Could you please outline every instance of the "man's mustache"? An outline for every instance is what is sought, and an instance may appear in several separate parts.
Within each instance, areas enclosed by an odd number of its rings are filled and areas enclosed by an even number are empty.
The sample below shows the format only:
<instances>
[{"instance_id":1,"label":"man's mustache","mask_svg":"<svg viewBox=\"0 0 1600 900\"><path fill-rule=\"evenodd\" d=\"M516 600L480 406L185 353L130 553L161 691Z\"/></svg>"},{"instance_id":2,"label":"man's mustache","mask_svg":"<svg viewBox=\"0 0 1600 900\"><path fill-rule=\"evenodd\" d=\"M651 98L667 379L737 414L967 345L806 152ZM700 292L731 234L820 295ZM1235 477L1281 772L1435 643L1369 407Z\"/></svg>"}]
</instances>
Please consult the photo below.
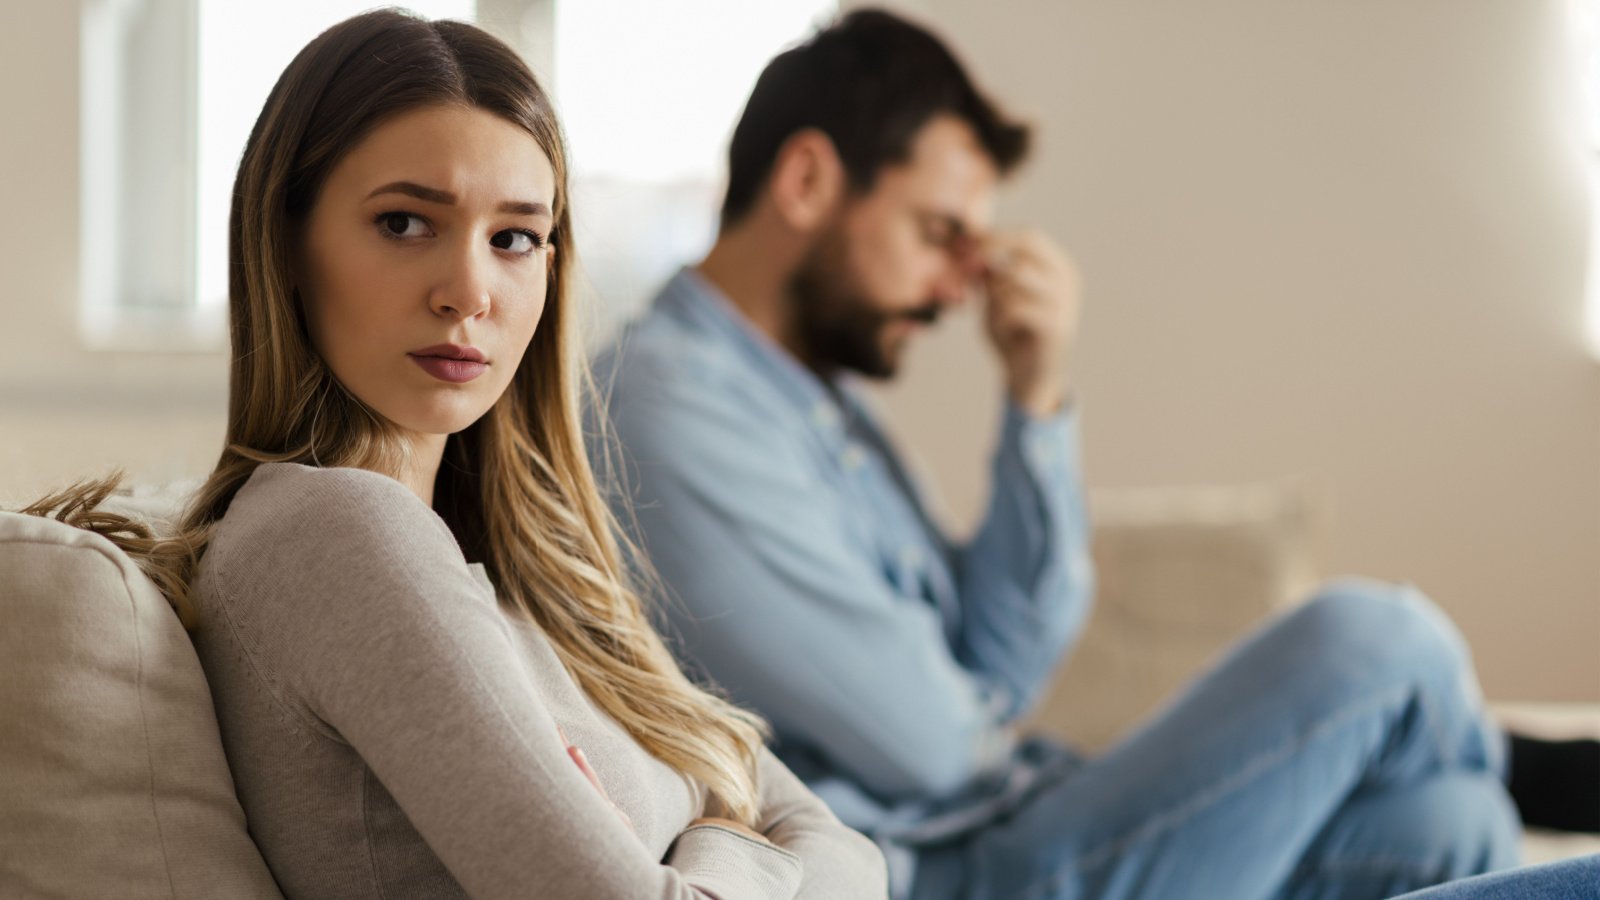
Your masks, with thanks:
<instances>
[{"instance_id":1,"label":"man's mustache","mask_svg":"<svg viewBox=\"0 0 1600 900\"><path fill-rule=\"evenodd\" d=\"M931 302L921 307L901 313L896 317L907 319L929 325L936 323L943 311L943 306L936 302Z\"/></svg>"}]
</instances>

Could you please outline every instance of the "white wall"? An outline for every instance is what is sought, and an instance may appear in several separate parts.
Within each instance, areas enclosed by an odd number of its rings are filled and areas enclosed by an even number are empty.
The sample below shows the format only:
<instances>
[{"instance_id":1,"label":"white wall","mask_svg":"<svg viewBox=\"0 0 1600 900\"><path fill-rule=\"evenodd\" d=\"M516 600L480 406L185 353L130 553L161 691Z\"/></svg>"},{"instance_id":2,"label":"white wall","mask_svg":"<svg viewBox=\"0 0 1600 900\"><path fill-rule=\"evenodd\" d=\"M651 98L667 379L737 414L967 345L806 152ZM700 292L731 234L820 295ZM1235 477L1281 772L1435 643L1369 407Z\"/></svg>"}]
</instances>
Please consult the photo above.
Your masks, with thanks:
<instances>
[{"instance_id":1,"label":"white wall","mask_svg":"<svg viewBox=\"0 0 1600 900\"><path fill-rule=\"evenodd\" d=\"M1214 1L1179 3L926 0L899 5L945 33L991 92L1038 124L1038 153L1007 194L1002 219L1042 226L1070 246L1087 276L1087 313L1076 374L1085 412L1088 480L1098 487L1305 478L1331 495L1330 569L1416 582L1446 608L1472 642L1487 691L1496 698L1600 699L1600 363L1585 354L1581 334L1587 224L1583 148L1563 79L1562 4L1556 0ZM962 321L921 347L886 400L900 431L942 482L955 517L969 522L979 509L989 437L999 395L974 322Z\"/></svg>"},{"instance_id":2,"label":"white wall","mask_svg":"<svg viewBox=\"0 0 1600 900\"><path fill-rule=\"evenodd\" d=\"M78 202L78 3L6 1L6 28L0 30L0 184L8 203L0 220L0 376L0 497L17 497L48 485L121 466L142 477L163 478L206 471L220 450L225 405L226 361L220 354L167 357L83 350L77 331Z\"/></svg>"}]
</instances>

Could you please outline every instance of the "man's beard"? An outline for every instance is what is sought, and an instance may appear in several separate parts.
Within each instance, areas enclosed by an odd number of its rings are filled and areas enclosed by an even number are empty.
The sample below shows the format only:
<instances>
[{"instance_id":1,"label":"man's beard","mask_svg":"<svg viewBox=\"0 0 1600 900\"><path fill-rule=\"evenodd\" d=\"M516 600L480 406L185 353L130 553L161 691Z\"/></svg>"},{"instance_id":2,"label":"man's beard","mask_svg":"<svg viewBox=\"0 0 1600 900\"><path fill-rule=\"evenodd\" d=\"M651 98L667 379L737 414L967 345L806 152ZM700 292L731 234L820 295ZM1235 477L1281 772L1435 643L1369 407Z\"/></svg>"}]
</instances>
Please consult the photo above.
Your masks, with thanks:
<instances>
[{"instance_id":1,"label":"man's beard","mask_svg":"<svg viewBox=\"0 0 1600 900\"><path fill-rule=\"evenodd\" d=\"M893 378L898 368L902 340L887 346L882 337L889 324L904 320L934 324L943 307L934 300L912 310L890 313L877 310L859 287L850 266L842 238L829 235L816 244L789 283L798 333L808 366L824 375L843 369L877 379Z\"/></svg>"}]
</instances>

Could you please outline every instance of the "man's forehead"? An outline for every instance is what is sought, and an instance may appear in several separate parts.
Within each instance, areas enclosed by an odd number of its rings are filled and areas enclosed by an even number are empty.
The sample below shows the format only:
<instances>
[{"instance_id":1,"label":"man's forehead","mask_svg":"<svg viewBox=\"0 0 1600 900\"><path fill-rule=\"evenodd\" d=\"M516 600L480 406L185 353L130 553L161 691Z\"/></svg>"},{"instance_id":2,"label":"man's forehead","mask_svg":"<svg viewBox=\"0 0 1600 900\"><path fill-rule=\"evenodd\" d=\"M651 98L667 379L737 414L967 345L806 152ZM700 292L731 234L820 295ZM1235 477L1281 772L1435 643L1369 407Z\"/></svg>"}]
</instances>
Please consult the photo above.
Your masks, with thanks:
<instances>
[{"instance_id":1,"label":"man's forehead","mask_svg":"<svg viewBox=\"0 0 1600 900\"><path fill-rule=\"evenodd\" d=\"M945 218L965 232L981 234L992 225L994 199L999 179L998 169L983 148L972 128L954 115L940 115L930 120L914 135L908 159L902 164L886 167L880 178L904 200L924 213Z\"/></svg>"}]
</instances>

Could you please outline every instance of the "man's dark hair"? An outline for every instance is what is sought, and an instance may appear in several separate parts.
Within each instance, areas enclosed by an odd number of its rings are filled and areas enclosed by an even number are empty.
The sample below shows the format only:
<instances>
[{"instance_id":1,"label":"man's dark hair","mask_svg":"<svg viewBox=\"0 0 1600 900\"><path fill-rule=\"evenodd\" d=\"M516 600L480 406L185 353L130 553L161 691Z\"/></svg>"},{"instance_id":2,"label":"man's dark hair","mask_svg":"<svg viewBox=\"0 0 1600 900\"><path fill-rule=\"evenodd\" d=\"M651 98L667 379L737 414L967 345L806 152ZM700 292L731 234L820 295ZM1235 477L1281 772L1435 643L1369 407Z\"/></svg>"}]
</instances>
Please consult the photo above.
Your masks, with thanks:
<instances>
[{"instance_id":1,"label":"man's dark hair","mask_svg":"<svg viewBox=\"0 0 1600 900\"><path fill-rule=\"evenodd\" d=\"M751 210L784 142L801 129L817 128L832 140L854 190L869 190L882 167L908 159L913 136L931 119L941 113L956 115L974 129L981 146L1004 175L1024 158L1029 144L1029 127L1008 120L978 91L949 49L930 32L889 12L873 9L855 10L803 43L776 56L761 73L734 132L729 149L729 183L722 210L723 226L731 225Z\"/></svg>"}]
</instances>

